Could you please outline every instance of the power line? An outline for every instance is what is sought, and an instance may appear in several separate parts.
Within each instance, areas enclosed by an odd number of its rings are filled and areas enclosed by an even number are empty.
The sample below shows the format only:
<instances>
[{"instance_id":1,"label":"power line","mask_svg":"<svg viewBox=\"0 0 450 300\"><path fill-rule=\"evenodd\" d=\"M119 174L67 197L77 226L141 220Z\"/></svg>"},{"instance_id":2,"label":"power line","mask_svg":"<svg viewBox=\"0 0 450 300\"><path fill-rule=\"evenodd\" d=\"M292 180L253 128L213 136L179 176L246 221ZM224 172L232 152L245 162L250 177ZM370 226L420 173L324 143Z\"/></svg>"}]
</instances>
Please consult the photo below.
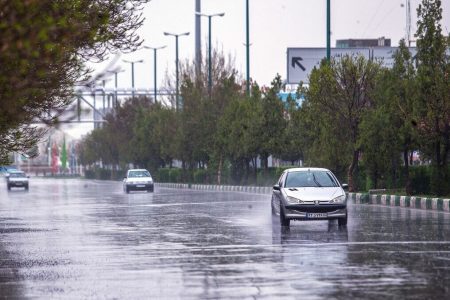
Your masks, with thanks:
<instances>
[{"instance_id":1,"label":"power line","mask_svg":"<svg viewBox=\"0 0 450 300\"><path fill-rule=\"evenodd\" d=\"M378 6L375 12L372 16L372 17L369 22L362 34L361 37L364 37L367 31L375 18L380 10L381 6L383 5L386 0L383 0Z\"/></svg>"}]
</instances>

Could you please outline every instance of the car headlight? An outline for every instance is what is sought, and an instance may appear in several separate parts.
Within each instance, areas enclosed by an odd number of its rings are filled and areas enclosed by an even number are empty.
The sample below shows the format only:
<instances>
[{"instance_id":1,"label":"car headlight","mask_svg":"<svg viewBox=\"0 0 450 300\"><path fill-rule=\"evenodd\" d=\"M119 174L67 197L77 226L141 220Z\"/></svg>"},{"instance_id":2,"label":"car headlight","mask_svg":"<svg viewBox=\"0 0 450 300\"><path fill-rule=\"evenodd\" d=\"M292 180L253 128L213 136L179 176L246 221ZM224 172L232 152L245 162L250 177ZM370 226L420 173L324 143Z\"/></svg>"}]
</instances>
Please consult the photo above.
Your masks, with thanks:
<instances>
[{"instance_id":1,"label":"car headlight","mask_svg":"<svg viewBox=\"0 0 450 300\"><path fill-rule=\"evenodd\" d=\"M294 197L288 196L287 198L287 202L291 204L299 204L303 203L303 201L299 199Z\"/></svg>"},{"instance_id":2,"label":"car headlight","mask_svg":"<svg viewBox=\"0 0 450 300\"><path fill-rule=\"evenodd\" d=\"M346 195L342 195L340 196L339 196L329 201L331 203L344 203L346 200Z\"/></svg>"}]
</instances>

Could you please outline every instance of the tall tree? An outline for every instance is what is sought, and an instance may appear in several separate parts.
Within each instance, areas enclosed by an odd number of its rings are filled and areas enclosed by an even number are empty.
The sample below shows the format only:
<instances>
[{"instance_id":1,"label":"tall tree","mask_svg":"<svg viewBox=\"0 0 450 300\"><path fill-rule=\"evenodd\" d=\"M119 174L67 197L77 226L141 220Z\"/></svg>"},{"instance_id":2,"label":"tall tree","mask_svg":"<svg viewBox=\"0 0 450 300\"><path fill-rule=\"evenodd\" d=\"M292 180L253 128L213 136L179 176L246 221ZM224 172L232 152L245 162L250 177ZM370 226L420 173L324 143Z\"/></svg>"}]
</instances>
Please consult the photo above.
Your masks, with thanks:
<instances>
[{"instance_id":1,"label":"tall tree","mask_svg":"<svg viewBox=\"0 0 450 300\"><path fill-rule=\"evenodd\" d=\"M88 71L85 67L86 60L103 60L110 51L134 51L142 41L136 36L136 30L142 23L143 19L141 13L142 6L147 0L28 0L0 0L0 26L1 30L0 41L0 141L0 163L7 160L9 151L24 152L36 143L43 132L32 124L33 120L39 119L49 124L54 124L58 115L73 99L73 88L75 83L86 84Z\"/></svg>"},{"instance_id":2,"label":"tall tree","mask_svg":"<svg viewBox=\"0 0 450 300\"><path fill-rule=\"evenodd\" d=\"M384 101L383 105L387 108L387 112L394 121L393 125L397 130L397 141L403 154L404 169L405 189L409 196L412 192L411 180L409 172L410 155L416 145L416 137L412 125L414 104L417 98L416 73L413 58L403 39L399 42L399 47L394 56L394 64L392 70L386 71L388 74L382 79L383 83L380 84L379 91L383 91L380 101Z\"/></svg>"},{"instance_id":3,"label":"tall tree","mask_svg":"<svg viewBox=\"0 0 450 300\"><path fill-rule=\"evenodd\" d=\"M450 82L449 78L450 68L450 59L446 52L449 47L449 39L442 34L441 22L442 18L441 0L423 0L417 10L418 16L416 37L417 41L417 81L419 89L419 96L415 104L415 115L416 119L414 123L419 133L421 152L431 159L433 167L431 182L431 189L434 194L441 195L450 193L450 178L448 165L450 148Z\"/></svg>"},{"instance_id":4,"label":"tall tree","mask_svg":"<svg viewBox=\"0 0 450 300\"><path fill-rule=\"evenodd\" d=\"M301 111L299 108L298 100L295 100L289 95L286 102L285 109L286 126L283 132L284 133L278 132L277 136L281 140L282 146L279 150L282 151L276 154L285 161L290 161L292 165L297 161L303 158L303 141L304 133L301 127ZM304 96L302 96L299 94L297 99Z\"/></svg>"},{"instance_id":5,"label":"tall tree","mask_svg":"<svg viewBox=\"0 0 450 300\"><path fill-rule=\"evenodd\" d=\"M367 60L362 56L353 56L345 55L340 60L332 59L330 63L323 61L318 69L314 69L310 76L310 85L306 95L307 102L305 108L308 115L309 125L316 133L312 138L319 147L315 147L319 153L325 153L326 157L332 155L337 159L336 150L345 151L345 160L348 164L347 173L350 192L356 190L356 183L354 179L354 175L357 168L361 150L358 140L360 135L360 126L364 113L371 108L376 81L380 67L379 63Z\"/></svg>"},{"instance_id":6,"label":"tall tree","mask_svg":"<svg viewBox=\"0 0 450 300\"><path fill-rule=\"evenodd\" d=\"M261 109L260 114L255 116L254 122L257 122L259 129L257 136L259 139L259 148L258 153L260 157L262 166L266 171L268 167L268 159L271 154L281 154L283 146L282 143L282 138L286 125L286 121L284 117L284 106L278 94L282 88L282 82L281 77L278 73L271 83L271 87L269 89L260 99L260 107Z\"/></svg>"}]
</instances>

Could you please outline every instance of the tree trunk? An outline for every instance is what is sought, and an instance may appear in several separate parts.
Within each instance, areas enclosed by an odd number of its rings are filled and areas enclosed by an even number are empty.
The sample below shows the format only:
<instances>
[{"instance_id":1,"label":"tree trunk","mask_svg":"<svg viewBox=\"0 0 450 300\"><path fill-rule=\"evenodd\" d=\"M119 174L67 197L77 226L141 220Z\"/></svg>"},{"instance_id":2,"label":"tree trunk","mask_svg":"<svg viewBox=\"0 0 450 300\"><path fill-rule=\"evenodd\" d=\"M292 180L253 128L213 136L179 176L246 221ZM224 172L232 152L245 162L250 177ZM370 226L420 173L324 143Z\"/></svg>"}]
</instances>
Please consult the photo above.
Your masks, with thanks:
<instances>
[{"instance_id":1,"label":"tree trunk","mask_svg":"<svg viewBox=\"0 0 450 300\"><path fill-rule=\"evenodd\" d=\"M359 150L356 150L353 152L353 156L352 161L348 169L348 178L349 192L355 192L357 188L356 184L354 181L354 180L353 176L358 164Z\"/></svg>"},{"instance_id":2,"label":"tree trunk","mask_svg":"<svg viewBox=\"0 0 450 300\"><path fill-rule=\"evenodd\" d=\"M404 162L405 166L404 174L405 182L405 191L407 195L411 195L412 194L412 190L411 181L409 174L409 159L408 150L405 149L403 155Z\"/></svg>"},{"instance_id":3,"label":"tree trunk","mask_svg":"<svg viewBox=\"0 0 450 300\"><path fill-rule=\"evenodd\" d=\"M257 157L255 157L254 160L254 181L256 185L257 182Z\"/></svg>"},{"instance_id":4,"label":"tree trunk","mask_svg":"<svg viewBox=\"0 0 450 300\"><path fill-rule=\"evenodd\" d=\"M223 164L223 157L221 154L220 156L218 169L217 176L217 184L220 185L221 185L221 176Z\"/></svg>"},{"instance_id":5,"label":"tree trunk","mask_svg":"<svg viewBox=\"0 0 450 300\"><path fill-rule=\"evenodd\" d=\"M261 156L261 163L262 167L264 170L265 172L268 168L268 155L265 154Z\"/></svg>"}]
</instances>

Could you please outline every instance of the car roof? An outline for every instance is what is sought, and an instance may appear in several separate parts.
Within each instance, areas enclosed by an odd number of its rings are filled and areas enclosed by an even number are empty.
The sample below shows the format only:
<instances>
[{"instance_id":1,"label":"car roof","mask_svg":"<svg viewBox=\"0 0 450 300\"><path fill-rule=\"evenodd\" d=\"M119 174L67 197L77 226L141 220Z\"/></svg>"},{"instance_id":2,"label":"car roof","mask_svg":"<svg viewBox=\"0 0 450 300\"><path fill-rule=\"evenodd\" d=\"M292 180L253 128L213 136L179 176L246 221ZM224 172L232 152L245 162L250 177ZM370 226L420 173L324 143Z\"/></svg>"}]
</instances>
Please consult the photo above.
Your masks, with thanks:
<instances>
[{"instance_id":1,"label":"car roof","mask_svg":"<svg viewBox=\"0 0 450 300\"><path fill-rule=\"evenodd\" d=\"M129 169L128 172L133 171L149 171L146 169Z\"/></svg>"},{"instance_id":2,"label":"car roof","mask_svg":"<svg viewBox=\"0 0 450 300\"><path fill-rule=\"evenodd\" d=\"M9 170L8 173L26 173L24 171L16 170Z\"/></svg>"},{"instance_id":3,"label":"car roof","mask_svg":"<svg viewBox=\"0 0 450 300\"><path fill-rule=\"evenodd\" d=\"M298 168L290 168L285 170L285 172L299 172L316 171L331 171L325 168L314 168L300 167Z\"/></svg>"}]
</instances>

